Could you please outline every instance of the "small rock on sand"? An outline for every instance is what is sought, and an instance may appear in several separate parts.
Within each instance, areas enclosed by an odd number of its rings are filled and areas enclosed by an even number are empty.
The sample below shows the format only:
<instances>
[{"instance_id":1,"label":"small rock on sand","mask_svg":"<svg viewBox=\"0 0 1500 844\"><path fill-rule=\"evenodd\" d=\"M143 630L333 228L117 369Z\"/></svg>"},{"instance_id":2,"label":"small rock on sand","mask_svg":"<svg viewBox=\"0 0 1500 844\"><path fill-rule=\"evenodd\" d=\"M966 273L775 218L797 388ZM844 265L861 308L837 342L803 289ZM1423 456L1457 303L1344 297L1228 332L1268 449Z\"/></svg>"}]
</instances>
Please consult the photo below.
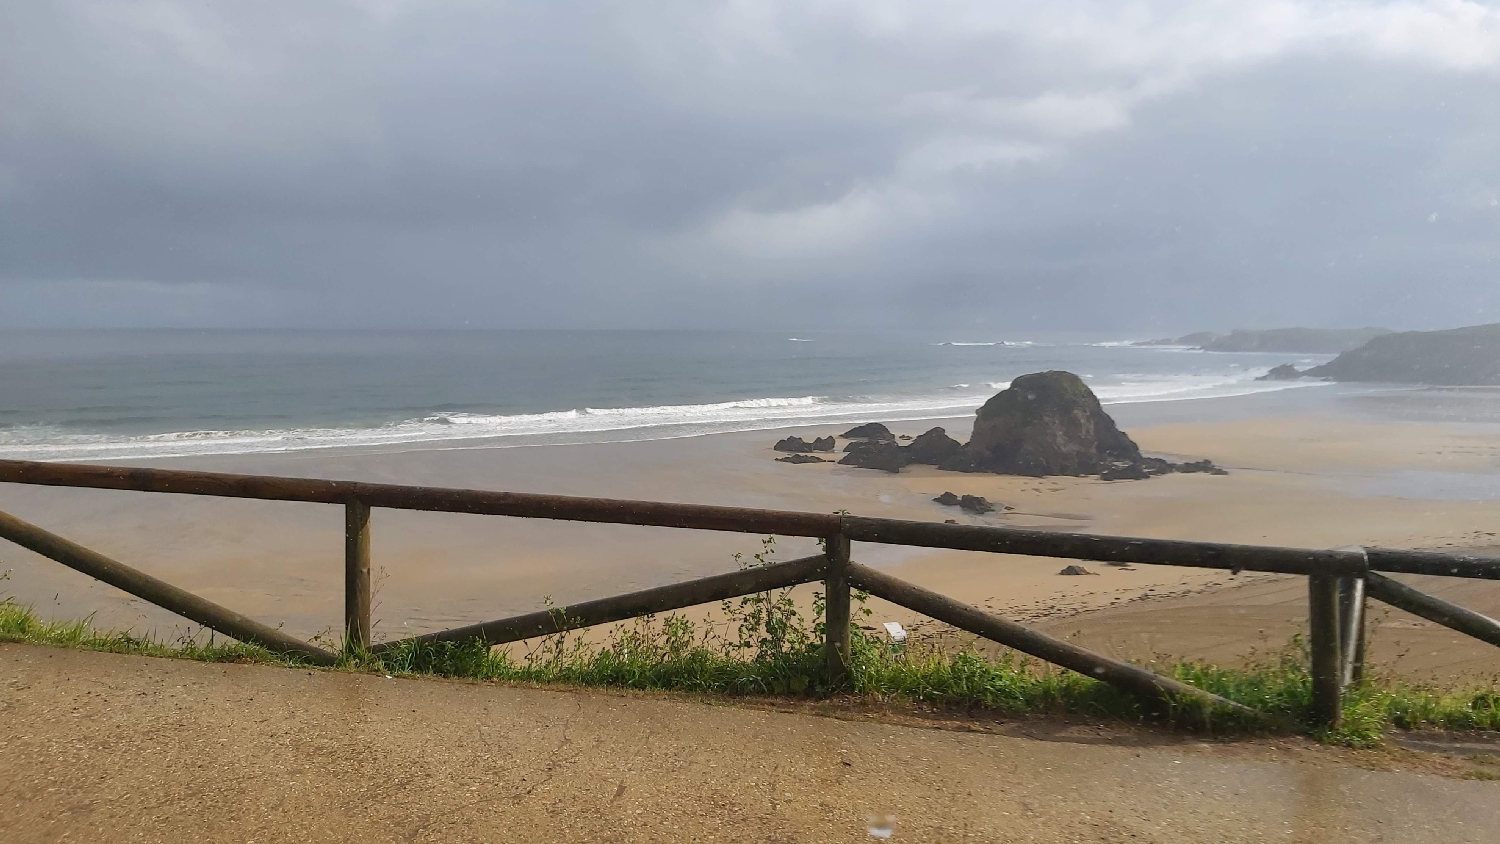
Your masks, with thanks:
<instances>
[{"instance_id":1,"label":"small rock on sand","mask_svg":"<svg viewBox=\"0 0 1500 844\"><path fill-rule=\"evenodd\" d=\"M945 506L956 506L968 512L980 515L996 511L997 507L982 496L969 495L967 494L960 496L950 491L946 491L940 495L934 498L933 501Z\"/></svg>"},{"instance_id":2,"label":"small rock on sand","mask_svg":"<svg viewBox=\"0 0 1500 844\"><path fill-rule=\"evenodd\" d=\"M878 423L868 423L857 426L845 432L842 436L847 439L895 440L895 438L890 430L885 425Z\"/></svg>"},{"instance_id":3,"label":"small rock on sand","mask_svg":"<svg viewBox=\"0 0 1500 844\"><path fill-rule=\"evenodd\" d=\"M779 441L773 446L774 451L799 453L806 453L815 450L815 443L809 443L797 436L789 436Z\"/></svg>"},{"instance_id":4,"label":"small rock on sand","mask_svg":"<svg viewBox=\"0 0 1500 844\"><path fill-rule=\"evenodd\" d=\"M1068 565L1058 573L1062 575L1089 575L1094 574L1083 567L1079 565Z\"/></svg>"}]
</instances>

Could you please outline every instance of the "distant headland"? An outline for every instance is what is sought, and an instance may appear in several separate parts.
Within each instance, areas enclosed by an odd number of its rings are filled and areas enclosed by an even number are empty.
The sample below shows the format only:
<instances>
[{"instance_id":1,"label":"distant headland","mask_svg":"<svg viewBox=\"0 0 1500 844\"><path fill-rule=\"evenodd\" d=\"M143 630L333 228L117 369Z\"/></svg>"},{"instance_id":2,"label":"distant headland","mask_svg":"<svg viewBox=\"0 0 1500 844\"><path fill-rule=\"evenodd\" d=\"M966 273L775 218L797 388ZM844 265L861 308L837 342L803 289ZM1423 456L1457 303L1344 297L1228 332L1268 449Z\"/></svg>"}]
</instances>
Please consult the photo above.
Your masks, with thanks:
<instances>
[{"instance_id":1,"label":"distant headland","mask_svg":"<svg viewBox=\"0 0 1500 844\"><path fill-rule=\"evenodd\" d=\"M1445 330L1392 333L1373 338L1357 348L1342 353L1329 363L1300 372L1286 364L1268 375L1283 379L1309 377L1348 382L1372 382L1442 386L1500 386L1500 323Z\"/></svg>"},{"instance_id":2,"label":"distant headland","mask_svg":"<svg viewBox=\"0 0 1500 844\"><path fill-rule=\"evenodd\" d=\"M1307 354L1337 354L1335 360L1301 371L1290 363L1278 365L1259 379L1276 381L1317 378L1335 381L1448 386L1500 386L1500 323L1444 330L1395 332L1384 328L1331 329L1289 328L1263 330L1236 329L1228 333L1199 332L1177 337L1136 342L1135 346L1178 346L1218 352L1271 352Z\"/></svg>"},{"instance_id":3,"label":"distant headland","mask_svg":"<svg viewBox=\"0 0 1500 844\"><path fill-rule=\"evenodd\" d=\"M1174 338L1163 338L1137 342L1137 346L1182 346L1217 352L1270 352L1316 354L1336 354L1358 348L1374 338L1395 333L1388 329L1372 327L1344 329L1306 328L1294 327L1262 330L1235 329L1226 334L1217 332L1197 332Z\"/></svg>"}]
</instances>

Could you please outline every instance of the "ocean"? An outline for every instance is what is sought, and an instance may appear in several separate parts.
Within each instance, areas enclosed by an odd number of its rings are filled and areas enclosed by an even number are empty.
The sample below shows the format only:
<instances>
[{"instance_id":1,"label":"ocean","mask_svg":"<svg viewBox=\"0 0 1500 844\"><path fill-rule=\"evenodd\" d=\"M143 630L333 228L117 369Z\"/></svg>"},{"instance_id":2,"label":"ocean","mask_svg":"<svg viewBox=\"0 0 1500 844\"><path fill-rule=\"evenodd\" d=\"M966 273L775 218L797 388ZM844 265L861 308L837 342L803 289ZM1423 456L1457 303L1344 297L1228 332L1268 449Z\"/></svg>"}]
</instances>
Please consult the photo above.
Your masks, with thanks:
<instances>
[{"instance_id":1,"label":"ocean","mask_svg":"<svg viewBox=\"0 0 1500 844\"><path fill-rule=\"evenodd\" d=\"M1081 374L1106 405L1203 399L1319 387L1318 382L1259 382L1254 379L1279 363L1316 364L1327 356L1254 353L1212 353L1173 347L1135 347L1120 339L995 337L987 335L594 331L0 331L0 458L89 461L350 447L463 447L641 440L847 421L933 419L966 415L1019 374L1061 368Z\"/></svg>"}]
</instances>

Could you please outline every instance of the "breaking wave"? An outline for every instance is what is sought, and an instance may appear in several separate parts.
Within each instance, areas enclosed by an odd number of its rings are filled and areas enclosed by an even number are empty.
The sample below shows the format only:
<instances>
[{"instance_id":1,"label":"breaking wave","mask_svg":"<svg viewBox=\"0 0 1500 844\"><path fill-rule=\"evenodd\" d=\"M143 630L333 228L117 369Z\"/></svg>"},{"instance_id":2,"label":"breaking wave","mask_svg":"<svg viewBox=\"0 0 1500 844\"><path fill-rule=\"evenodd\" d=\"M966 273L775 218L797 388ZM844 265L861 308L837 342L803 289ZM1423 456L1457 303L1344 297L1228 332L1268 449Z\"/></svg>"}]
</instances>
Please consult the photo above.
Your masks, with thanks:
<instances>
[{"instance_id":1,"label":"breaking wave","mask_svg":"<svg viewBox=\"0 0 1500 844\"><path fill-rule=\"evenodd\" d=\"M33 425L0 428L0 457L59 461L156 458L220 454L271 453L341 447L373 448L451 443L456 447L541 445L554 443L662 439L848 421L927 420L969 415L995 391L1009 387L1009 381L992 381L978 392L968 391L967 384L955 384L933 395L848 397L807 396L755 398L715 403L614 408L588 408L510 415L456 412L434 413L385 425L229 431L209 430L133 435L79 433L59 426ZM1228 397L1312 386L1322 382L1255 382L1264 369L1224 375L1118 375L1090 384L1104 404Z\"/></svg>"},{"instance_id":2,"label":"breaking wave","mask_svg":"<svg viewBox=\"0 0 1500 844\"><path fill-rule=\"evenodd\" d=\"M946 341L937 343L934 345L943 346L966 347L991 347L995 346L1008 347L1030 347L1047 344L1039 344L1032 341L1016 341L1001 340L997 341Z\"/></svg>"}]
</instances>

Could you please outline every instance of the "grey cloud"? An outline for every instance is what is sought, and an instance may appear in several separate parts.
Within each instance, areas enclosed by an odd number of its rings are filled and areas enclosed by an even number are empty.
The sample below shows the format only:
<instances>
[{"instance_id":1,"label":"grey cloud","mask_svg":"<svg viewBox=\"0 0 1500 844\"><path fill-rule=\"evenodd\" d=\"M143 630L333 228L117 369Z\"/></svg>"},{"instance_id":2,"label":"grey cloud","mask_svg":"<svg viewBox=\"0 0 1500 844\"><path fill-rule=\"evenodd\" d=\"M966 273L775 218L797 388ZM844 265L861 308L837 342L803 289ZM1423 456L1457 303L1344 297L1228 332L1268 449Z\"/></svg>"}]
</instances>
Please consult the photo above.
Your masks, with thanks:
<instances>
[{"instance_id":1,"label":"grey cloud","mask_svg":"<svg viewBox=\"0 0 1500 844\"><path fill-rule=\"evenodd\" d=\"M1308 4L1270 25L1252 4L1218 14L1164 2L1147 22L1126 20L1108 3L1023 12L986 3L645 5L412 3L100 4L9 4L0 14L0 324L656 326L953 325L1124 331L1300 322L1418 326L1466 323L1500 308L1500 182L1499 17L1486 7L1411 3L1347 5L1340 17Z\"/></svg>"}]
</instances>

